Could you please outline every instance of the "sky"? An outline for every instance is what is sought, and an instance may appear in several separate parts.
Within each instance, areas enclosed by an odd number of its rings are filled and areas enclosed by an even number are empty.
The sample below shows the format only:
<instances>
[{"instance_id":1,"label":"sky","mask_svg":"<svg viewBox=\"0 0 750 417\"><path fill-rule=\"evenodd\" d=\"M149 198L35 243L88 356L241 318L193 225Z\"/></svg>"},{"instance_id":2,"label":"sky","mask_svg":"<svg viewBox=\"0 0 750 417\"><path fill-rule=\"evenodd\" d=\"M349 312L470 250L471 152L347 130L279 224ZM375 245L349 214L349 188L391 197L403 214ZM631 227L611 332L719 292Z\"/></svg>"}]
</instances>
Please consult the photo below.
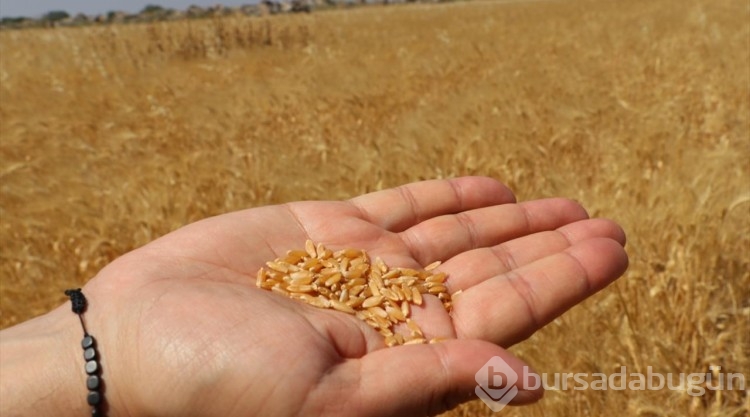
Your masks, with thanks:
<instances>
[{"instance_id":1,"label":"sky","mask_svg":"<svg viewBox=\"0 0 750 417\"><path fill-rule=\"evenodd\" d=\"M235 6L258 3L256 0L149 0L69 0L0 0L0 17L39 17L51 10L63 10L72 15L82 13L90 15L103 14L109 11L124 11L130 13L138 12L149 4L157 5L167 8L183 10L193 4L203 7L219 4L227 6Z\"/></svg>"}]
</instances>

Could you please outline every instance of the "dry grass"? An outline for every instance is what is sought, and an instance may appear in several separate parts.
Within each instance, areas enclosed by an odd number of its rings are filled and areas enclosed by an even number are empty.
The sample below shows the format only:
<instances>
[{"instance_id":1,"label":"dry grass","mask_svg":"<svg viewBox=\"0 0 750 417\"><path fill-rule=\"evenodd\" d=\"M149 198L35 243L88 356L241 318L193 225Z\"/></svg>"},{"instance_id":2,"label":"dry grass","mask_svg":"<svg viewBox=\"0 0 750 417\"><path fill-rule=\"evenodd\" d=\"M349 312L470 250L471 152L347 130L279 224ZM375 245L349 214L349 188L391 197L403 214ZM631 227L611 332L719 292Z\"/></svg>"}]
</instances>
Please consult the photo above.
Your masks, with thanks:
<instances>
[{"instance_id":1,"label":"dry grass","mask_svg":"<svg viewBox=\"0 0 750 417\"><path fill-rule=\"evenodd\" d=\"M488 2L358 9L270 19L212 21L121 27L0 32L0 128L2 327L41 313L64 300L60 289L83 283L113 258L193 220L239 208L300 199L338 199L419 179L471 174L491 175L508 183L522 199L561 195L579 199L594 215L615 218L627 229L631 267L625 278L513 349L541 372L614 372L622 364L630 371L697 372L719 364L724 372L750 372L750 17L747 2L737 0L575 1L496 4ZM748 392L713 392L695 398L682 391L551 391L539 405L503 410L502 415L550 416L605 415L668 416L747 416L750 411ZM449 414L455 416L492 414L476 401Z\"/></svg>"}]
</instances>

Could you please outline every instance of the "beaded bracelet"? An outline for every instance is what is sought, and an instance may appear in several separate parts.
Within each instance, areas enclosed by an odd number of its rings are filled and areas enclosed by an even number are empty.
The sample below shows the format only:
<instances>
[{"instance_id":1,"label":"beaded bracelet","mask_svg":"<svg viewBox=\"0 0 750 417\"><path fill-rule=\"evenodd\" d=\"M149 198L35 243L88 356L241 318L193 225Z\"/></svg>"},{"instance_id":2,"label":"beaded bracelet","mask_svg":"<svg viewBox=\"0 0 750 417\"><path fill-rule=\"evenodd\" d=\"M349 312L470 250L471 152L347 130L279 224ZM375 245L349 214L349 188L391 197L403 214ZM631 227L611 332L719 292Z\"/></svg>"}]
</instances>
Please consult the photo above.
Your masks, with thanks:
<instances>
[{"instance_id":1,"label":"beaded bracelet","mask_svg":"<svg viewBox=\"0 0 750 417\"><path fill-rule=\"evenodd\" d=\"M104 403L100 373L100 366L98 360L98 355L96 349L96 341L93 336L88 333L83 319L83 315L87 306L87 301L80 288L76 289L69 289L64 292L70 298L72 305L72 311L78 315L84 334L81 344L84 351L83 356L85 360L85 370L88 376L86 382L88 390L87 400L88 404L92 406L92 417L101 417L105 416L102 407Z\"/></svg>"}]
</instances>

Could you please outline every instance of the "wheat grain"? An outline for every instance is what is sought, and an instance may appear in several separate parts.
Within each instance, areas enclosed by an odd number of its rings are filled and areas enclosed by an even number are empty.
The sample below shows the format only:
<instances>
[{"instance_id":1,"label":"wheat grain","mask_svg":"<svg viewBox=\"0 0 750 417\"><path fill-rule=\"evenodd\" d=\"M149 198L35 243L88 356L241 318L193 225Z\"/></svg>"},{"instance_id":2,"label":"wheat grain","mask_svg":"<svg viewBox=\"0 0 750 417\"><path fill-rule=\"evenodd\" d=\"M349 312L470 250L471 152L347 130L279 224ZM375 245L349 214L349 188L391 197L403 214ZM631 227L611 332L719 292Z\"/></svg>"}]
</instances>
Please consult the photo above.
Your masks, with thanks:
<instances>
[{"instance_id":1,"label":"wheat grain","mask_svg":"<svg viewBox=\"0 0 750 417\"><path fill-rule=\"evenodd\" d=\"M406 317L405 317L400 308L397 308L390 305L386 305L386 311L389 317L395 323L401 322L405 322Z\"/></svg>"},{"instance_id":2,"label":"wheat grain","mask_svg":"<svg viewBox=\"0 0 750 417\"><path fill-rule=\"evenodd\" d=\"M445 293L447 290L445 286L441 285L436 285L438 286L431 286L428 290L429 293L432 294L438 294Z\"/></svg>"},{"instance_id":3,"label":"wheat grain","mask_svg":"<svg viewBox=\"0 0 750 417\"><path fill-rule=\"evenodd\" d=\"M420 306L423 304L423 300L420 291L416 288L411 288L412 294L412 298L415 304Z\"/></svg>"},{"instance_id":4,"label":"wheat grain","mask_svg":"<svg viewBox=\"0 0 750 417\"><path fill-rule=\"evenodd\" d=\"M308 255L312 258L316 258L317 256L317 252L316 252L314 243L310 240L307 240L305 244L305 249Z\"/></svg>"},{"instance_id":5,"label":"wheat grain","mask_svg":"<svg viewBox=\"0 0 750 417\"><path fill-rule=\"evenodd\" d=\"M404 317L409 317L410 313L409 301L403 301L400 306L402 313Z\"/></svg>"},{"instance_id":6,"label":"wheat grain","mask_svg":"<svg viewBox=\"0 0 750 417\"><path fill-rule=\"evenodd\" d=\"M369 311L375 316L383 318L387 318L388 317L388 313L383 308L379 307L375 306L377 307L372 307L368 308L368 312Z\"/></svg>"},{"instance_id":7,"label":"wheat grain","mask_svg":"<svg viewBox=\"0 0 750 417\"><path fill-rule=\"evenodd\" d=\"M363 308L368 308L376 306L381 304L383 300L383 296L374 296L367 298L362 304Z\"/></svg>"},{"instance_id":8,"label":"wheat grain","mask_svg":"<svg viewBox=\"0 0 750 417\"><path fill-rule=\"evenodd\" d=\"M440 261L435 261L424 268L426 272L427 271L431 271L433 270L442 264L442 262Z\"/></svg>"},{"instance_id":9,"label":"wheat grain","mask_svg":"<svg viewBox=\"0 0 750 417\"><path fill-rule=\"evenodd\" d=\"M411 268L389 268L381 258L376 258L372 264L365 250L351 249L331 251L321 243L316 244L309 240L305 244L304 249L287 251L285 256L266 263L267 268L261 268L256 275L256 286L320 308L331 309L353 315L380 332L387 346L428 343L421 329L410 317L412 313L411 304L422 305L424 301L423 294L436 295L447 311L451 309L451 297L444 284L447 276L444 272L431 273L442 263L434 261L422 271ZM395 326L406 323L409 333L407 337L395 331ZM437 339L431 339L430 344Z\"/></svg>"},{"instance_id":10,"label":"wheat grain","mask_svg":"<svg viewBox=\"0 0 750 417\"><path fill-rule=\"evenodd\" d=\"M426 282L433 283L443 283L446 277L446 273L438 273L436 274L431 276L425 279Z\"/></svg>"},{"instance_id":11,"label":"wheat grain","mask_svg":"<svg viewBox=\"0 0 750 417\"><path fill-rule=\"evenodd\" d=\"M351 314L355 314L356 312L355 310L346 304L339 301L335 299L331 299L330 302L334 309L335 309L339 311Z\"/></svg>"}]
</instances>

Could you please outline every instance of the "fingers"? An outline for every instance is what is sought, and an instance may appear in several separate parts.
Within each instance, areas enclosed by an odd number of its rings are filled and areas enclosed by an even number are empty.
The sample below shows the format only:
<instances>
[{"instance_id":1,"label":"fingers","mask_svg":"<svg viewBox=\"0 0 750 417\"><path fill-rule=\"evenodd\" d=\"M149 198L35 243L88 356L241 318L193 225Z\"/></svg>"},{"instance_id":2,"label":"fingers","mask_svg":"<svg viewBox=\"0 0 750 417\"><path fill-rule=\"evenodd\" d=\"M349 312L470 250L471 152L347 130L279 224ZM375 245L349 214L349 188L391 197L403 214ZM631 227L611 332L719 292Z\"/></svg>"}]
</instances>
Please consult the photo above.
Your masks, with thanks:
<instances>
[{"instance_id":1,"label":"fingers","mask_svg":"<svg viewBox=\"0 0 750 417\"><path fill-rule=\"evenodd\" d=\"M449 341L439 344L402 346L374 351L357 361L350 361L341 365L324 383L328 383L345 375L359 375L359 379L352 388L356 391L345 402L351 407L356 405L358 409L340 413L346 415L375 416L414 416L437 415L466 401L477 398L474 390L478 385L476 375L491 358L497 357L507 366L502 369L505 373L519 375L533 373L524 363L499 347L485 342L484 341ZM519 378L514 385L519 389L511 403L526 403L538 400L542 395L542 389L522 390L523 378ZM496 378L498 382L504 380L503 384L511 378ZM484 384L487 378L480 378Z\"/></svg>"},{"instance_id":2,"label":"fingers","mask_svg":"<svg viewBox=\"0 0 750 417\"><path fill-rule=\"evenodd\" d=\"M515 204L498 205L432 218L402 232L400 236L410 249L411 254L424 266L436 260L445 260L468 250L495 245L522 236L545 230L552 230L569 223L588 218L586 211L577 203L571 200L559 198L551 198Z\"/></svg>"},{"instance_id":3,"label":"fingers","mask_svg":"<svg viewBox=\"0 0 750 417\"><path fill-rule=\"evenodd\" d=\"M486 280L463 291L454 301L453 321L459 338L482 339L507 347L524 339L565 311L611 283L627 269L628 259L624 249L618 241L605 238L592 238L574 245L562 251L545 257L501 275Z\"/></svg>"},{"instance_id":4,"label":"fingers","mask_svg":"<svg viewBox=\"0 0 750 417\"><path fill-rule=\"evenodd\" d=\"M494 179L483 177L463 177L446 180L433 180L418 182L357 197L350 201L362 214L367 220L389 231L399 232L432 217L460 212L488 206L515 202L515 197L509 189Z\"/></svg>"},{"instance_id":5,"label":"fingers","mask_svg":"<svg viewBox=\"0 0 750 417\"><path fill-rule=\"evenodd\" d=\"M528 235L507 241L495 246L482 248L462 253L450 259L440 266L440 270L447 273L450 278L446 283L451 293L470 288L486 280L551 255L565 250L571 246L592 238L607 238L617 241L623 246L625 242L625 235L621 227L611 220L603 219L588 219L564 225L556 230L549 230Z\"/></svg>"},{"instance_id":6,"label":"fingers","mask_svg":"<svg viewBox=\"0 0 750 417\"><path fill-rule=\"evenodd\" d=\"M450 293L471 288L500 275L563 251L585 240L597 238L610 238L622 244L625 240L624 232L616 223L605 219L588 219L565 225L556 230L535 233L494 246L477 249L462 253L450 259L438 268L449 275L446 284ZM433 296L425 296L425 305L411 309L413 318L418 322L424 333L430 337L456 337L455 323L443 314L438 314L443 308L441 303ZM457 296L463 297L463 292Z\"/></svg>"}]
</instances>

